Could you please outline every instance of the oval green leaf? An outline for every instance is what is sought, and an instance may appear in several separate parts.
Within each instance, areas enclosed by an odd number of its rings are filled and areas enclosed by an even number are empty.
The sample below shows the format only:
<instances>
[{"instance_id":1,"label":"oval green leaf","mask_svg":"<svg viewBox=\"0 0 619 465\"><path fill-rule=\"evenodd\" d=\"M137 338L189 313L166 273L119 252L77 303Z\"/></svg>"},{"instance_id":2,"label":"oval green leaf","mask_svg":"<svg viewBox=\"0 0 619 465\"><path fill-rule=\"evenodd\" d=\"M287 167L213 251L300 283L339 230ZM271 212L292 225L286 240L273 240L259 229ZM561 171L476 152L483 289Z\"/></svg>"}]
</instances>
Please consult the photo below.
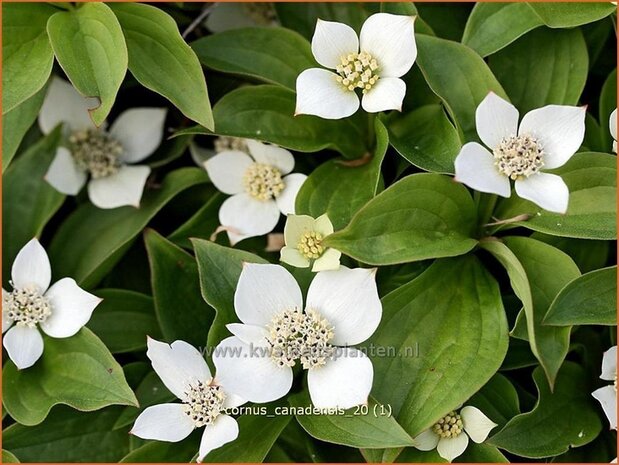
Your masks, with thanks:
<instances>
[{"instance_id":1,"label":"oval green leaf","mask_svg":"<svg viewBox=\"0 0 619 465\"><path fill-rule=\"evenodd\" d=\"M184 115L210 130L214 130L214 121L204 75L198 59L193 51L180 35L177 25L173 18L159 8L149 5L134 3L115 3L109 4L118 19L125 37L128 51L128 66L130 71L140 84L162 95L172 102Z\"/></svg>"},{"instance_id":2,"label":"oval green leaf","mask_svg":"<svg viewBox=\"0 0 619 465\"><path fill-rule=\"evenodd\" d=\"M201 62L207 67L221 72L230 73L257 79L272 84L279 84L294 91L297 77L303 70L317 66L312 54L309 42L297 32L279 27L257 27L251 28L235 29L207 36L196 41L191 44Z\"/></svg>"},{"instance_id":3,"label":"oval green leaf","mask_svg":"<svg viewBox=\"0 0 619 465\"><path fill-rule=\"evenodd\" d=\"M102 125L112 108L118 91L126 73L128 62L127 48L119 22L109 7L103 3L85 3L70 11L56 13L48 20L47 29L53 50L59 63L76 89L84 96L99 98L100 106L89 110L93 122L98 126Z\"/></svg>"},{"instance_id":4,"label":"oval green leaf","mask_svg":"<svg viewBox=\"0 0 619 465\"><path fill-rule=\"evenodd\" d=\"M617 326L617 266L612 266L587 273L575 279L562 289L552 303L543 321L544 325L561 326L584 325L598 325Z\"/></svg>"},{"instance_id":5,"label":"oval green leaf","mask_svg":"<svg viewBox=\"0 0 619 465\"><path fill-rule=\"evenodd\" d=\"M370 342L377 347L394 348L395 356L373 358L375 381L372 393L378 402L390 405L399 424L414 438L451 410L459 407L488 382L500 367L508 348L508 329L498 284L473 255L436 261L416 279L383 297L383 317L379 327Z\"/></svg>"},{"instance_id":6,"label":"oval green leaf","mask_svg":"<svg viewBox=\"0 0 619 465\"><path fill-rule=\"evenodd\" d=\"M604 18L617 11L616 5L609 2L531 2L527 4L541 19L546 25L552 28L570 28L594 22Z\"/></svg>"},{"instance_id":7,"label":"oval green leaf","mask_svg":"<svg viewBox=\"0 0 619 465\"><path fill-rule=\"evenodd\" d=\"M378 195L358 211L346 228L331 235L325 239L325 244L338 250L364 263L376 265L387 265L433 258L461 255L471 250L478 243L473 237L476 216L473 201L466 188L448 177L436 174L422 173L405 177Z\"/></svg>"},{"instance_id":8,"label":"oval green leaf","mask_svg":"<svg viewBox=\"0 0 619 465\"><path fill-rule=\"evenodd\" d=\"M41 90L49 78L53 64L54 56L46 30L47 20L58 10L45 3L8 3L2 6L2 110L3 115L12 110ZM3 159L5 155L3 150Z\"/></svg>"}]
</instances>

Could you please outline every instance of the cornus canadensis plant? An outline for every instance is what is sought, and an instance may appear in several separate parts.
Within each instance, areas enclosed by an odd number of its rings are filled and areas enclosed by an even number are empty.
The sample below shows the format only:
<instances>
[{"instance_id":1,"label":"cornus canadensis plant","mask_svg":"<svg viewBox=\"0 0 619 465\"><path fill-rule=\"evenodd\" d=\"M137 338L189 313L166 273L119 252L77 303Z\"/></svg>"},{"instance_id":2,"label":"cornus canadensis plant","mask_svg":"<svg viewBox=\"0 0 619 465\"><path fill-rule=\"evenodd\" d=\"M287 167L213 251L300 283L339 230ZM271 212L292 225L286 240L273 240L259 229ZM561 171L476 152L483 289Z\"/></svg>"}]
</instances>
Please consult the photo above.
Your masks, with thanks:
<instances>
[{"instance_id":1,"label":"cornus canadensis plant","mask_svg":"<svg viewBox=\"0 0 619 465\"><path fill-rule=\"evenodd\" d=\"M51 285L51 266L46 252L37 239L32 239L17 254L11 270L11 284L14 289L10 292L3 289L2 310L2 331L6 334L3 339L3 343L11 359L20 370L33 366L41 356L44 349L44 341L39 329L52 338L66 338L75 335L89 320L93 311L100 303L101 299L81 289L72 278L64 278Z\"/></svg>"},{"instance_id":2,"label":"cornus canadensis plant","mask_svg":"<svg viewBox=\"0 0 619 465\"><path fill-rule=\"evenodd\" d=\"M617 218L617 6L609 2L243 2L0 2L2 17L2 234L3 279L2 462L211 463L336 462L607 463L616 457Z\"/></svg>"},{"instance_id":3,"label":"cornus canadensis plant","mask_svg":"<svg viewBox=\"0 0 619 465\"><path fill-rule=\"evenodd\" d=\"M39 115L39 125L43 133L48 134L59 124L63 125L65 141L56 151L56 155L45 176L46 180L57 190L68 195L76 195L88 181L88 194L91 201L100 208L107 209L128 206L139 207L142 193L151 169L145 165L134 165L151 155L162 141L166 109L160 108L136 108L125 111L117 117L109 131L104 127L97 128L90 119L88 112L93 103L80 96L70 84L59 78L53 78Z\"/></svg>"},{"instance_id":4,"label":"cornus canadensis plant","mask_svg":"<svg viewBox=\"0 0 619 465\"><path fill-rule=\"evenodd\" d=\"M515 190L519 196L535 203L546 210L562 213L567 211L569 199L569 189L560 176L542 171L563 166L574 154L582 143L585 131L585 107L551 105L531 111L525 115L518 126L519 113L515 107L495 94L491 92L479 105L476 112L476 126L480 138L492 152L475 142L464 144L455 162L457 180L477 190L509 197L511 192L510 179L515 181Z\"/></svg>"},{"instance_id":5,"label":"cornus canadensis plant","mask_svg":"<svg viewBox=\"0 0 619 465\"><path fill-rule=\"evenodd\" d=\"M249 154L238 150L221 151L203 163L211 180L219 190L232 196L223 203L219 211L220 224L225 227L232 245L246 238L267 234L273 230L279 220L280 214L294 213L294 205L297 193L307 176L297 173L290 174L294 167L294 158L290 152L279 147L252 140L245 140Z\"/></svg>"},{"instance_id":6,"label":"cornus canadensis plant","mask_svg":"<svg viewBox=\"0 0 619 465\"><path fill-rule=\"evenodd\" d=\"M135 421L131 434L144 439L155 439L160 441L177 442L183 440L196 428L205 427L200 444L198 459L199 463L211 451L236 439L239 433L239 428L235 419L225 413L226 409L237 407L247 402L230 390L230 385L221 382L212 376L209 368L199 351L186 342L178 340L169 345L149 338L147 356L151 361L153 368L164 384L181 402L154 405L146 408Z\"/></svg>"},{"instance_id":7,"label":"cornus canadensis plant","mask_svg":"<svg viewBox=\"0 0 619 465\"><path fill-rule=\"evenodd\" d=\"M352 407L367 403L373 380L373 368L370 359L360 350L350 347L366 340L374 333L381 319L382 309L375 284L375 269L350 269L343 267L336 271L325 271L317 273L310 286L304 307L301 291L293 276L280 265L264 265L245 263L236 290L234 300L235 311L242 323L226 325L234 336L223 340L213 358L220 380L241 385L238 394L253 402L268 402L281 398L289 392L292 385L294 366L299 362L303 369L308 370L308 388L313 405L319 409ZM235 349L240 356L230 358Z\"/></svg>"},{"instance_id":8,"label":"cornus canadensis plant","mask_svg":"<svg viewBox=\"0 0 619 465\"><path fill-rule=\"evenodd\" d=\"M362 93L361 104L365 111L372 113L395 109L400 111L406 90L406 85L401 77L409 71L415 60L417 52L414 35L414 16L406 16L383 13L378 13L369 17L362 26L359 38L351 27L341 23L318 20L312 41L312 53L319 64L335 72L319 68L307 69L298 76L296 84L297 98L295 114L307 114L329 119L345 118L356 112L359 107L359 97L356 92Z\"/></svg>"},{"instance_id":9,"label":"cornus canadensis plant","mask_svg":"<svg viewBox=\"0 0 619 465\"><path fill-rule=\"evenodd\" d=\"M341 252L323 245L323 240L329 235L333 233L333 226L326 214L315 219L306 215L288 215L284 231L285 246L280 251L280 261L296 267L307 268L313 261L312 271L317 272L338 269L340 265Z\"/></svg>"}]
</instances>

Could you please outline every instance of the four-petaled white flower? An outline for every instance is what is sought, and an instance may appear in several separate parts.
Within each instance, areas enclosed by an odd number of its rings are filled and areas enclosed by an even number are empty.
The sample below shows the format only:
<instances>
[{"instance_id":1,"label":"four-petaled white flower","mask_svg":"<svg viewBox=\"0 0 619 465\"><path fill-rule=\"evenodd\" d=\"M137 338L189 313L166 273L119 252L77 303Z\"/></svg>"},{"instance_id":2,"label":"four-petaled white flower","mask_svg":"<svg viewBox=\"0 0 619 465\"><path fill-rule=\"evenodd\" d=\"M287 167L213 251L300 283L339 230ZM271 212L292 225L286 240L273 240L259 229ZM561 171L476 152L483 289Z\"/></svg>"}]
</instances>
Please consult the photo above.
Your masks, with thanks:
<instances>
[{"instance_id":1,"label":"four-petaled white flower","mask_svg":"<svg viewBox=\"0 0 619 465\"><path fill-rule=\"evenodd\" d=\"M568 207L569 189L560 176L544 172L541 170L557 168L565 164L579 148L584 138L586 107L550 105L527 112L518 126L519 112L513 105L491 92L480 104L476 111L476 126L479 137L490 150L475 142L465 143L455 161L455 179L476 190L507 197L511 195L510 179L515 180L515 190L520 197L534 202L542 208L552 212L565 213Z\"/></svg>"},{"instance_id":2,"label":"four-petaled white flower","mask_svg":"<svg viewBox=\"0 0 619 465\"><path fill-rule=\"evenodd\" d=\"M89 320L94 309L103 300L80 288L72 278L63 278L50 287L51 277L51 267L48 255L37 239L32 239L18 253L12 266L11 277L12 293L3 289L2 322L2 332L7 332L2 341L10 358L20 370L33 365L43 353L44 341L39 329L52 338L66 338L75 335Z\"/></svg>"},{"instance_id":3,"label":"four-petaled white flower","mask_svg":"<svg viewBox=\"0 0 619 465\"><path fill-rule=\"evenodd\" d=\"M609 421L611 429L617 429L617 346L614 346L604 353L602 364L602 372L600 378L607 381L613 381L614 384L603 387L593 392L592 396L599 401Z\"/></svg>"},{"instance_id":4,"label":"four-petaled white flower","mask_svg":"<svg viewBox=\"0 0 619 465\"><path fill-rule=\"evenodd\" d=\"M49 168L45 178L56 190L68 195L77 195L89 178L88 187L89 198L98 208L109 209L124 206L139 206L146 181L151 171L150 167L143 165L133 165L151 155L160 144L163 136L163 127L167 110L163 108L135 108L127 110L118 116L108 132L105 127L97 128L89 117L89 109L96 105L89 99L84 98L67 82L55 76L51 81L39 115L39 125L44 135L50 132L62 122L64 139Z\"/></svg>"},{"instance_id":5,"label":"four-petaled white flower","mask_svg":"<svg viewBox=\"0 0 619 465\"><path fill-rule=\"evenodd\" d=\"M319 68L307 69L298 76L296 84L297 98L295 114L315 115L327 119L338 119L347 117L355 113L359 107L359 97L355 91L359 90L362 94L361 105L365 111L373 113L388 110L400 110L406 91L406 83L400 78L410 70L416 58L417 52L414 34L414 16L406 16L383 13L376 13L369 17L362 26L359 39L353 29L345 24L318 20L312 42L312 51L317 63L335 72Z\"/></svg>"},{"instance_id":6,"label":"four-petaled white flower","mask_svg":"<svg viewBox=\"0 0 619 465\"><path fill-rule=\"evenodd\" d=\"M299 173L290 174L294 167L294 156L287 150L270 144L266 144L253 140L245 140L249 154L237 150L221 151L203 163L213 184L222 192L233 196L225 200L219 211L220 224L225 228L232 245L248 237L260 236L271 232L277 224L281 213L285 214L294 213L296 196L307 176Z\"/></svg>"},{"instance_id":7,"label":"four-petaled white flower","mask_svg":"<svg viewBox=\"0 0 619 465\"><path fill-rule=\"evenodd\" d=\"M243 405L246 401L231 391L229 386L211 375L209 368L199 351L186 342L178 340L169 345L148 337L147 357L151 360L153 368L164 384L183 403L172 403L160 404L148 407L138 416L130 433L143 439L151 439L170 442L177 442L183 440L196 428L206 426L199 447L198 462L202 461L209 452L238 438L239 429L236 420L224 412L229 409Z\"/></svg>"},{"instance_id":8,"label":"four-petaled white flower","mask_svg":"<svg viewBox=\"0 0 619 465\"><path fill-rule=\"evenodd\" d=\"M609 127L611 135L613 139L613 144L612 148L613 152L617 153L617 109L615 109L611 114L609 120Z\"/></svg>"},{"instance_id":9,"label":"four-petaled white flower","mask_svg":"<svg viewBox=\"0 0 619 465\"><path fill-rule=\"evenodd\" d=\"M444 416L430 428L422 433L414 439L416 448L423 451L428 451L436 448L440 456L450 462L462 454L466 449L469 443L469 437L476 443L481 443L485 441L491 430L498 425L493 422L476 407L466 406L458 412L453 411Z\"/></svg>"},{"instance_id":10,"label":"four-petaled white flower","mask_svg":"<svg viewBox=\"0 0 619 465\"><path fill-rule=\"evenodd\" d=\"M226 326L235 335L223 340L214 354L213 359L220 381L238 386L238 394L251 402L270 402L289 393L293 378L293 367L298 360L308 372L308 386L312 403L319 409L350 408L367 402L373 380L373 367L371 361L362 351L348 346L358 344L366 340L374 333L381 319L382 309L375 282L375 269L350 269L343 267L336 271L318 272L309 286L305 308L300 288L292 275L280 265L244 263L234 298L235 311L243 324L230 324Z\"/></svg>"},{"instance_id":11,"label":"four-petaled white flower","mask_svg":"<svg viewBox=\"0 0 619 465\"><path fill-rule=\"evenodd\" d=\"M315 219L307 215L288 215L284 229L285 246L280 250L280 261L296 267L308 268L313 260L312 272L316 272L339 269L341 252L323 245L323 240L334 231L333 226L327 215L325 214Z\"/></svg>"}]
</instances>

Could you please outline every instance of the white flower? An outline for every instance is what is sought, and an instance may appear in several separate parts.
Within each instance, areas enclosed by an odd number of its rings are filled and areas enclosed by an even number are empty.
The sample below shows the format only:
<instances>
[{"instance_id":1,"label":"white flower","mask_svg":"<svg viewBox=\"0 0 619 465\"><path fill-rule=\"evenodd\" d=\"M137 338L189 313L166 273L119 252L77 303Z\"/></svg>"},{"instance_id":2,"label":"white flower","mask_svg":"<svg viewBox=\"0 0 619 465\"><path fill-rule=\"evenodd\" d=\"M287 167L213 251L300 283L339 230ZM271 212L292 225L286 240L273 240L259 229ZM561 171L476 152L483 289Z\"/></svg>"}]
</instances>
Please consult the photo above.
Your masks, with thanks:
<instances>
[{"instance_id":1,"label":"white flower","mask_svg":"<svg viewBox=\"0 0 619 465\"><path fill-rule=\"evenodd\" d=\"M56 190L68 195L76 195L86 183L89 176L88 189L89 198L97 207L107 209L130 205L138 208L146 181L151 171L149 166L132 165L143 160L152 154L159 145L163 136L163 127L167 110L163 108L135 108L127 110L118 116L108 132L104 127L98 129L90 119L88 109L97 105L92 103L92 99L82 98L69 83L55 76L51 81L39 115L39 126L44 134L51 132L58 124L63 123L64 137L63 145L58 148L45 178Z\"/></svg>"},{"instance_id":2,"label":"white flower","mask_svg":"<svg viewBox=\"0 0 619 465\"><path fill-rule=\"evenodd\" d=\"M373 113L393 109L400 111L406 90L406 84L400 77L408 72L416 59L417 52L414 34L414 16L406 16L383 13L377 13L370 16L363 24L359 39L353 28L341 23L318 20L312 42L312 51L317 63L336 72L318 68L307 69L298 76L296 84L297 100L295 114L307 114L329 119L340 119L354 114L359 107L359 97L355 91L360 90L363 96L361 104L365 111Z\"/></svg>"},{"instance_id":3,"label":"white flower","mask_svg":"<svg viewBox=\"0 0 619 465\"><path fill-rule=\"evenodd\" d=\"M217 2L214 5L205 22L206 27L212 32L216 33L239 28L254 27L277 26L277 15L273 4L269 2Z\"/></svg>"},{"instance_id":4,"label":"white flower","mask_svg":"<svg viewBox=\"0 0 619 465\"><path fill-rule=\"evenodd\" d=\"M615 109L611 114L609 120L609 127L611 135L613 138L613 144L612 148L613 152L617 153L617 109Z\"/></svg>"},{"instance_id":5,"label":"white flower","mask_svg":"<svg viewBox=\"0 0 619 465\"><path fill-rule=\"evenodd\" d=\"M80 288L72 278L63 278L50 287L51 277L51 266L46 252L37 239L32 239L18 253L13 263L11 277L12 293L3 289L2 322L2 333L8 331L3 339L3 343L11 359L19 369L25 369L33 365L43 353L44 343L38 328L52 338L66 338L75 335L89 320L94 309L103 300Z\"/></svg>"},{"instance_id":6,"label":"white flower","mask_svg":"<svg viewBox=\"0 0 619 465\"><path fill-rule=\"evenodd\" d=\"M566 213L569 199L568 187L560 176L544 172L541 170L557 168L565 164L578 149L584 139L586 107L550 105L527 112L518 126L519 112L513 105L491 92L479 105L476 112L476 126L479 137L490 150L475 142L465 143L455 161L455 179L476 190L507 197L511 195L510 179L515 180L515 190L520 197L531 201L548 211Z\"/></svg>"},{"instance_id":7,"label":"white flower","mask_svg":"<svg viewBox=\"0 0 619 465\"><path fill-rule=\"evenodd\" d=\"M260 236L271 232L277 224L281 213L285 214L294 213L296 196L307 176L299 173L290 174L294 167L294 156L287 150L270 144L266 144L253 140L245 140L249 154L237 150L223 151L208 159L204 165L213 184L222 192L233 196L224 201L219 211L220 224L225 227L232 246L247 237Z\"/></svg>"},{"instance_id":8,"label":"white flower","mask_svg":"<svg viewBox=\"0 0 619 465\"><path fill-rule=\"evenodd\" d=\"M339 269L341 252L331 248L326 248L322 243L324 239L334 231L333 226L327 215L325 214L316 219L306 215L288 215L284 230L285 246L281 249L280 256L281 261L290 265L301 268L308 268L313 260L312 272L316 272Z\"/></svg>"},{"instance_id":9,"label":"white flower","mask_svg":"<svg viewBox=\"0 0 619 465\"><path fill-rule=\"evenodd\" d=\"M599 401L609 421L611 429L617 429L617 346L614 346L604 353L602 364L602 373L600 377L602 380L613 381L614 385L608 385L593 392L592 396Z\"/></svg>"},{"instance_id":10,"label":"white flower","mask_svg":"<svg viewBox=\"0 0 619 465\"><path fill-rule=\"evenodd\" d=\"M371 361L362 351L348 346L358 344L368 339L376 330L382 315L382 308L375 282L375 269L350 269L343 267L336 271L318 272L310 285L304 308L301 291L293 276L281 265L244 263L234 298L235 311L243 324L228 324L228 328L235 336L223 340L212 358L221 380L238 386L238 394L251 402L270 402L288 394L293 378L293 367L298 360L308 372L308 386L312 402L318 409L339 408L350 408L367 402L373 380L373 367ZM229 357L228 353L236 353L235 357Z\"/></svg>"},{"instance_id":11,"label":"white flower","mask_svg":"<svg viewBox=\"0 0 619 465\"><path fill-rule=\"evenodd\" d=\"M236 420L225 413L226 409L237 407L247 402L230 391L227 385L211 375L209 368L199 351L186 342L178 340L169 345L155 340L149 337L147 343L147 356L151 360L153 368L164 384L183 403L172 403L160 404L148 407L138 416L130 433L143 439L151 439L170 442L177 442L183 440L196 428L205 426L199 449L198 462L202 461L209 452L238 438L239 429Z\"/></svg>"},{"instance_id":12,"label":"white flower","mask_svg":"<svg viewBox=\"0 0 619 465\"><path fill-rule=\"evenodd\" d=\"M467 406L461 409L459 413L452 411L442 418L434 425L429 429L422 433L414 439L416 448L423 451L428 451L436 448L440 456L450 462L462 454L467 448L469 441L469 437L476 443L481 443L485 441L491 430L498 426L475 407Z\"/></svg>"}]
</instances>

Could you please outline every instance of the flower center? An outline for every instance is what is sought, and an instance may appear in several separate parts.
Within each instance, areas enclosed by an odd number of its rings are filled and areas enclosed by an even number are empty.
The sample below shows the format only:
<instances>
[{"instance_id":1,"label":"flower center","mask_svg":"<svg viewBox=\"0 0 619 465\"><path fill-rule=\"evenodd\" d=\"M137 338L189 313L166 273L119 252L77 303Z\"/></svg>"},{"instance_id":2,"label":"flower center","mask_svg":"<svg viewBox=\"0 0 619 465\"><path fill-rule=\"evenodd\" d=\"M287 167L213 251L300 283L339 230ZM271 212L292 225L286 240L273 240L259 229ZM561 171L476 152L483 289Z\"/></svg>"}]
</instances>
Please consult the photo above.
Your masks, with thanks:
<instances>
[{"instance_id":1,"label":"flower center","mask_svg":"<svg viewBox=\"0 0 619 465\"><path fill-rule=\"evenodd\" d=\"M123 146L106 132L99 129L87 129L73 132L68 139L71 145L71 153L77 165L81 170L89 172L92 178L96 179L106 177L114 174L118 172L121 166L120 156L123 152Z\"/></svg>"},{"instance_id":2,"label":"flower center","mask_svg":"<svg viewBox=\"0 0 619 465\"><path fill-rule=\"evenodd\" d=\"M308 259L316 259L320 257L324 252L324 248L322 244L323 237L319 232L310 231L312 232L307 232L302 235L297 246L297 248L304 257Z\"/></svg>"},{"instance_id":3,"label":"flower center","mask_svg":"<svg viewBox=\"0 0 619 465\"><path fill-rule=\"evenodd\" d=\"M339 75L336 80L349 90L353 91L357 88L362 89L362 93L368 92L380 77L377 72L378 66L377 61L368 52L361 52L359 53L352 53L345 56L341 57L341 64L336 66L336 70Z\"/></svg>"},{"instance_id":4,"label":"flower center","mask_svg":"<svg viewBox=\"0 0 619 465\"><path fill-rule=\"evenodd\" d=\"M333 337L333 329L328 322L312 309L303 312L296 308L291 310L287 310L274 317L268 326L269 332L268 342L271 346L271 357L279 367L287 366L294 367L296 360L300 360L304 370L324 365L326 361L334 352L334 347L328 343Z\"/></svg>"},{"instance_id":5,"label":"flower center","mask_svg":"<svg viewBox=\"0 0 619 465\"><path fill-rule=\"evenodd\" d=\"M198 381L197 385L190 386L190 390L186 393L187 399L183 401L185 413L192 419L195 424L196 428L211 424L223 410L223 406L226 396L221 387L216 385L208 385Z\"/></svg>"},{"instance_id":6,"label":"flower center","mask_svg":"<svg viewBox=\"0 0 619 465\"><path fill-rule=\"evenodd\" d=\"M37 289L31 288L15 289L10 293L3 294L3 309L9 318L19 325L23 325L33 327L47 319L51 314L51 306L49 300L40 293Z\"/></svg>"},{"instance_id":7,"label":"flower center","mask_svg":"<svg viewBox=\"0 0 619 465\"><path fill-rule=\"evenodd\" d=\"M533 174L538 172L544 165L543 161L544 151L542 146L537 139L529 135L519 135L506 137L502 139L499 145L493 152L495 160L495 165L501 173L509 177L513 180L523 177L528 177Z\"/></svg>"},{"instance_id":8,"label":"flower center","mask_svg":"<svg viewBox=\"0 0 619 465\"><path fill-rule=\"evenodd\" d=\"M452 411L438 421L432 428L433 432L439 436L443 438L455 438L459 436L463 431L463 422L461 416L454 411Z\"/></svg>"},{"instance_id":9,"label":"flower center","mask_svg":"<svg viewBox=\"0 0 619 465\"><path fill-rule=\"evenodd\" d=\"M242 138L226 136L220 136L215 139L214 144L215 153L219 153L225 151L240 151L248 154L248 147L244 139Z\"/></svg>"},{"instance_id":10,"label":"flower center","mask_svg":"<svg viewBox=\"0 0 619 465\"><path fill-rule=\"evenodd\" d=\"M245 172L243 180L246 192L256 199L265 201L278 197L285 186L279 169L270 165L259 163L253 163Z\"/></svg>"}]
</instances>

